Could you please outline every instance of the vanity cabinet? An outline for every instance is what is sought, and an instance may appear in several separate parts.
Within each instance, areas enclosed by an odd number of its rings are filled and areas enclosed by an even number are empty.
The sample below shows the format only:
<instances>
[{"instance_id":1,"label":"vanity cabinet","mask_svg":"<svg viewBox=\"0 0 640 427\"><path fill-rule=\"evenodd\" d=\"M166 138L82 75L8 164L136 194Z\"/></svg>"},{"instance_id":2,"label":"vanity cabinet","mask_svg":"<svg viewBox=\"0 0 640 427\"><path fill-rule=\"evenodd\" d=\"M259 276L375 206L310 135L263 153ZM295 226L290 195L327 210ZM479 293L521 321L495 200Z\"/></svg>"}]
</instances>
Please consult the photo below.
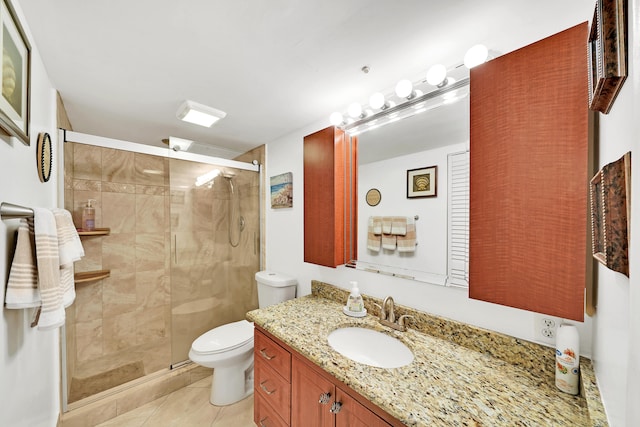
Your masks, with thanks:
<instances>
[{"instance_id":1,"label":"vanity cabinet","mask_svg":"<svg viewBox=\"0 0 640 427\"><path fill-rule=\"evenodd\" d=\"M403 425L383 411L276 338L271 336L256 327L254 342L254 423L260 427L288 426L295 427L377 427Z\"/></svg>"},{"instance_id":2,"label":"vanity cabinet","mask_svg":"<svg viewBox=\"0 0 640 427\"><path fill-rule=\"evenodd\" d=\"M357 143L355 138L348 138L344 131L332 126L304 137L304 262L333 267L347 263L352 259L356 245L356 226L344 219L352 218L356 203L356 198L352 196L357 189L356 174L351 171L357 167Z\"/></svg>"}]
</instances>

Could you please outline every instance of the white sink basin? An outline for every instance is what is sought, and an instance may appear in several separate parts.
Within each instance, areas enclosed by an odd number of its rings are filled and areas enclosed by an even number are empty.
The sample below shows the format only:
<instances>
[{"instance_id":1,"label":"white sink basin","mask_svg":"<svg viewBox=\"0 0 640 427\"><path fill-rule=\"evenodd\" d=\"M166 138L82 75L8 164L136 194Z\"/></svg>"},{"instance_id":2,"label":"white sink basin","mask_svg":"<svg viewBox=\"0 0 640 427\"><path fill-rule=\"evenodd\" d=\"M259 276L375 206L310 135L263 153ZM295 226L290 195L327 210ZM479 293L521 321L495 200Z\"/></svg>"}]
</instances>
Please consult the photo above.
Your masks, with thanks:
<instances>
[{"instance_id":1,"label":"white sink basin","mask_svg":"<svg viewBox=\"0 0 640 427\"><path fill-rule=\"evenodd\" d=\"M358 327L347 327L333 330L328 337L328 342L332 348L346 357L358 362L372 366L384 368L395 368L407 365L413 361L414 356L410 349L403 343L397 339L381 332L370 329Z\"/></svg>"}]
</instances>

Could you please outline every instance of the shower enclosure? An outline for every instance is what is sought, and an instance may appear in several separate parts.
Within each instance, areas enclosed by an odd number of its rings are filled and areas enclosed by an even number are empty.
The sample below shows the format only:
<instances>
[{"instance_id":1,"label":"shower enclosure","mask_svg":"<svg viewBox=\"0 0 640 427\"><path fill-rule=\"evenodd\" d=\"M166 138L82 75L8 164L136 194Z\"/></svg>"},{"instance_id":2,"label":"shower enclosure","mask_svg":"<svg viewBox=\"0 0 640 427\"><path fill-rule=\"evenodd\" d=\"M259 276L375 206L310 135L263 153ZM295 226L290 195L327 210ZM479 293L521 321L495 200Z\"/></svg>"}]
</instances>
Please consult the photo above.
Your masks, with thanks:
<instances>
[{"instance_id":1,"label":"shower enclosure","mask_svg":"<svg viewBox=\"0 0 640 427\"><path fill-rule=\"evenodd\" d=\"M246 312L257 307L257 293L254 276L260 268L260 168L252 164L172 151L67 132L64 147L64 207L73 214L75 224L80 225L82 208L88 199L96 200L96 225L101 232L81 237L86 256L75 264L75 271L91 278L94 271L108 277L76 283L76 302L66 310L64 389L69 404L120 385L188 362L188 352L194 339L204 332L219 325L244 318ZM261 153L250 153L258 159Z\"/></svg>"}]
</instances>

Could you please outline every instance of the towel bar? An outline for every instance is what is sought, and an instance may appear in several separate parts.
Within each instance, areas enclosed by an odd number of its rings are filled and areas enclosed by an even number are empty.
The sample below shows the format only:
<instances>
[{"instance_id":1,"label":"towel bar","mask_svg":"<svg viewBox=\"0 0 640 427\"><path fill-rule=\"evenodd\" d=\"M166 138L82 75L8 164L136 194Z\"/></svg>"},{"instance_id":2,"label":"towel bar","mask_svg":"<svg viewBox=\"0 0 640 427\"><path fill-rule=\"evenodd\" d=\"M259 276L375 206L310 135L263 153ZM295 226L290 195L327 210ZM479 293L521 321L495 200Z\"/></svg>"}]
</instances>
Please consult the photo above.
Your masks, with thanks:
<instances>
[{"instance_id":1,"label":"towel bar","mask_svg":"<svg viewBox=\"0 0 640 427\"><path fill-rule=\"evenodd\" d=\"M4 220L20 218L26 218L33 217L34 214L33 209L26 207L5 202L0 203L0 217Z\"/></svg>"}]
</instances>

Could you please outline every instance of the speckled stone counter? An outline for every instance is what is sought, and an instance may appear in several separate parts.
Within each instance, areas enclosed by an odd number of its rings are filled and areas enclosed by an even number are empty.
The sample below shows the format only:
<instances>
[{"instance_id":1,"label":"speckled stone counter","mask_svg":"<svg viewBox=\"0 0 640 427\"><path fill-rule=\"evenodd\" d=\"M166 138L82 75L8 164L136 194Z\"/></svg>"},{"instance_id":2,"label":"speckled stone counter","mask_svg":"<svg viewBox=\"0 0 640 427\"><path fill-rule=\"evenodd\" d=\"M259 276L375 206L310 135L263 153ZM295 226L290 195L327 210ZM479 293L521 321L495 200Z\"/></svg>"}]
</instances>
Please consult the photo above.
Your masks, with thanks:
<instances>
[{"instance_id":1,"label":"speckled stone counter","mask_svg":"<svg viewBox=\"0 0 640 427\"><path fill-rule=\"evenodd\" d=\"M560 392L554 385L554 356L553 349L396 305L396 315L410 314L416 317L406 332L398 332L380 324L376 316L378 299L364 296L366 308L370 314L363 318L347 317L341 310L349 292L314 280L311 295L247 313L247 318L270 333L405 424L411 426L607 426L591 363L588 359L581 358L582 393L577 397ZM407 366L391 369L378 368L352 361L332 349L327 340L330 331L347 326L359 326L385 332L406 344L414 353L414 361Z\"/></svg>"}]
</instances>

